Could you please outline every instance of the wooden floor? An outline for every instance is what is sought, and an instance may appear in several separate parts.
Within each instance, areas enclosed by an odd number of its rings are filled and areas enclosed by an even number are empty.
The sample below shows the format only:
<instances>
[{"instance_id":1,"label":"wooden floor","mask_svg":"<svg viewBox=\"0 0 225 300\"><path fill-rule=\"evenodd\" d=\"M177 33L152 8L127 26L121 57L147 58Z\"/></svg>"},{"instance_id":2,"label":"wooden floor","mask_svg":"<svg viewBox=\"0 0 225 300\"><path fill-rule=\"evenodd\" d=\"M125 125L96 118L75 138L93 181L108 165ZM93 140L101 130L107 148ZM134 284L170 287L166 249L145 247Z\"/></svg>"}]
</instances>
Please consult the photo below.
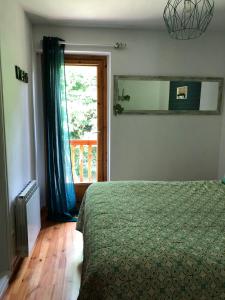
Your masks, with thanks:
<instances>
[{"instance_id":1,"label":"wooden floor","mask_svg":"<svg viewBox=\"0 0 225 300\"><path fill-rule=\"evenodd\" d=\"M82 260L83 245L82 234L75 230L76 223L71 223L55 224L49 223L41 230L35 247L32 256L24 260L17 274L11 283L3 299L6 300L21 300L26 299L47 300L51 299L58 300L64 300L77 299L79 291Z\"/></svg>"}]
</instances>

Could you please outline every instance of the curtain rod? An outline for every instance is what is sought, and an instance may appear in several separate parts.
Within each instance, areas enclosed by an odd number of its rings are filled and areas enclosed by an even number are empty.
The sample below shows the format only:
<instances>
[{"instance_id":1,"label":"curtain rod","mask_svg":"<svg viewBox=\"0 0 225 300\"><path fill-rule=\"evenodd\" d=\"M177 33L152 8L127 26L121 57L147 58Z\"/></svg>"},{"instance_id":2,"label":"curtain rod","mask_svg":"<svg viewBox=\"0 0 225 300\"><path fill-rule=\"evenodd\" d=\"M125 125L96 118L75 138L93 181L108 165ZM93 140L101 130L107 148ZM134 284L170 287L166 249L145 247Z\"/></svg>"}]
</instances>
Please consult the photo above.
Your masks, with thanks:
<instances>
[{"instance_id":1,"label":"curtain rod","mask_svg":"<svg viewBox=\"0 0 225 300\"><path fill-rule=\"evenodd\" d=\"M127 46L128 45L124 42L117 42L114 44L77 44L69 42L63 42L63 41L61 42L60 40L59 44L67 46L67 45L70 46L76 46L81 47L79 46L90 47L105 47L117 49L125 49Z\"/></svg>"}]
</instances>

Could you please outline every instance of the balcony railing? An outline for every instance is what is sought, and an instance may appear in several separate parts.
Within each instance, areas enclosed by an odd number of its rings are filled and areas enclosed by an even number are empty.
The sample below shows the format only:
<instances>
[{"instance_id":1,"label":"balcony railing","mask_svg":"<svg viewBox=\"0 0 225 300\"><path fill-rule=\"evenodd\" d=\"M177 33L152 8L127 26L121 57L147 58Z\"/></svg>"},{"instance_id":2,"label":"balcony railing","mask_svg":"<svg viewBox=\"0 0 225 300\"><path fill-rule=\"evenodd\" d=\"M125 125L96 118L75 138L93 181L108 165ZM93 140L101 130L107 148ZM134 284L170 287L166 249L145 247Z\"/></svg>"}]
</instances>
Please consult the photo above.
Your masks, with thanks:
<instances>
[{"instance_id":1,"label":"balcony railing","mask_svg":"<svg viewBox=\"0 0 225 300\"><path fill-rule=\"evenodd\" d=\"M97 141L95 140L70 140L71 154L72 169L74 181L79 183L96 181L97 173L96 160L97 162Z\"/></svg>"}]
</instances>

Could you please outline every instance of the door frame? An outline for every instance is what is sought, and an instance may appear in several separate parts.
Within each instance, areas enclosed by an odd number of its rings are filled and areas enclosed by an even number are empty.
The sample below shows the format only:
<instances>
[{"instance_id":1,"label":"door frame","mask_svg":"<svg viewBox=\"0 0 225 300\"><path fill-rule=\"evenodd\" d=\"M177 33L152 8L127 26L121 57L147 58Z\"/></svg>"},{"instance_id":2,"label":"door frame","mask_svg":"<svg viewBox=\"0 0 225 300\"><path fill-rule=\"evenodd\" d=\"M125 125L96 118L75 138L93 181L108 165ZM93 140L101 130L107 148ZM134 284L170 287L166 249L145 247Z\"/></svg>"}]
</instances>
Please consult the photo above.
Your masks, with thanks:
<instances>
[{"instance_id":1,"label":"door frame","mask_svg":"<svg viewBox=\"0 0 225 300\"><path fill-rule=\"evenodd\" d=\"M98 145L98 161L100 157L101 167L98 166L97 182L107 181L108 153L108 123L107 119L108 115L107 94L108 89L107 80L107 56L99 55L77 54L65 54L65 65L97 66L97 71L98 77L97 88L98 100L97 104L98 116L98 131L98 141L101 140L100 147ZM75 183L76 192L78 201L79 202L81 201L86 190L92 183Z\"/></svg>"}]
</instances>

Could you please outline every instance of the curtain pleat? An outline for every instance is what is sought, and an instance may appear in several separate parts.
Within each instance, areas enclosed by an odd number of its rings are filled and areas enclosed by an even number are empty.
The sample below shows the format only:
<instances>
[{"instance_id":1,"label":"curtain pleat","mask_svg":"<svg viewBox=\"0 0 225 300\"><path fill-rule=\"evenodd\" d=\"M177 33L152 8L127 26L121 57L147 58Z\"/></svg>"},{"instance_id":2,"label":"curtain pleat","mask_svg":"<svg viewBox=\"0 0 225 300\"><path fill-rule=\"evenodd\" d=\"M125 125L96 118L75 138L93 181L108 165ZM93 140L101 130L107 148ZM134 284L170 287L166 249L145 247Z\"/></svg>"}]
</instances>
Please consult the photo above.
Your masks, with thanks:
<instances>
[{"instance_id":1,"label":"curtain pleat","mask_svg":"<svg viewBox=\"0 0 225 300\"><path fill-rule=\"evenodd\" d=\"M48 215L49 219L57 221L76 221L76 217L73 217L76 212L76 198L72 173L70 149L69 132L67 109L65 76L64 53L64 46L59 44L60 40L59 38L51 37L43 37L43 90L44 96L45 118L47 152L47 173L48 197L47 195Z\"/></svg>"}]
</instances>

